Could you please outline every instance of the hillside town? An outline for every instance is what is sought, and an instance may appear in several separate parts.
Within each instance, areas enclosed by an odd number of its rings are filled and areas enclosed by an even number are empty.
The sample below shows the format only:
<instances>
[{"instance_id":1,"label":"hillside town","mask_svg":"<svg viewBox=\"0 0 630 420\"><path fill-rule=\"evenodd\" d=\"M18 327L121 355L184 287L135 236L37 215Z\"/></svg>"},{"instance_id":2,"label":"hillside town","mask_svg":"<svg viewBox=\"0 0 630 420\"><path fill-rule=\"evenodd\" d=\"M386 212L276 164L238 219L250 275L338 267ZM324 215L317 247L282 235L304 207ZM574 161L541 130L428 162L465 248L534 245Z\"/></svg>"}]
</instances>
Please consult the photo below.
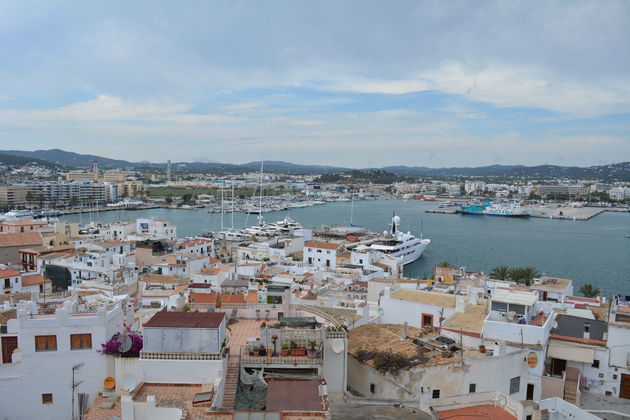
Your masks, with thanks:
<instances>
[{"instance_id":1,"label":"hillside town","mask_svg":"<svg viewBox=\"0 0 630 420\"><path fill-rule=\"evenodd\" d=\"M619 411L630 396L630 303L623 294L606 297L596 292L580 297L570 278L544 276L534 277L475 272L441 263L428 278L405 277L406 252L393 255L384 244L394 236L400 219L392 218L392 231L383 237L356 226L306 229L290 219L269 223L247 238L228 238L220 234L181 238L172 223L152 217L108 224L93 223L89 229L74 223L23 217L0 221L0 276L5 291L0 297L0 390L3 419L228 419L259 415L291 419L324 418L364 418L405 414L422 419L472 418L507 419L597 419Z\"/></svg>"}]
</instances>

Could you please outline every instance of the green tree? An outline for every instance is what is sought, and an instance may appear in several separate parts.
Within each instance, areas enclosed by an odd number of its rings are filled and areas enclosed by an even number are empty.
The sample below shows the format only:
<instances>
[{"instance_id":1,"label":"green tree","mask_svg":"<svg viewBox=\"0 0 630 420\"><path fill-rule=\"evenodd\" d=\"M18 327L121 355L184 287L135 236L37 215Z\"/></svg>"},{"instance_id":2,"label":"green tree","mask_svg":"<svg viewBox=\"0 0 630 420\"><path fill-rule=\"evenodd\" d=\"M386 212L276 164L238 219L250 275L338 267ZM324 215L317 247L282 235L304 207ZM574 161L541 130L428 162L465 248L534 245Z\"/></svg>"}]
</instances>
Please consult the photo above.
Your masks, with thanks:
<instances>
[{"instance_id":1,"label":"green tree","mask_svg":"<svg viewBox=\"0 0 630 420\"><path fill-rule=\"evenodd\" d=\"M173 200L172 195L169 194L165 199L165 202L170 205L171 203L172 205Z\"/></svg>"},{"instance_id":2,"label":"green tree","mask_svg":"<svg viewBox=\"0 0 630 420\"><path fill-rule=\"evenodd\" d=\"M526 267L520 267L510 268L508 272L508 276L512 281L529 286L531 285L534 279L540 276L540 273L533 267L530 266Z\"/></svg>"},{"instance_id":3,"label":"green tree","mask_svg":"<svg viewBox=\"0 0 630 420\"><path fill-rule=\"evenodd\" d=\"M589 298L593 298L597 296L601 293L601 289L598 288L589 283L590 284L585 284L581 286L580 286L579 290L585 297Z\"/></svg>"},{"instance_id":4,"label":"green tree","mask_svg":"<svg viewBox=\"0 0 630 420\"><path fill-rule=\"evenodd\" d=\"M447 261L443 261L439 263L438 262L437 267L447 268L451 268L453 266Z\"/></svg>"},{"instance_id":5,"label":"green tree","mask_svg":"<svg viewBox=\"0 0 630 420\"><path fill-rule=\"evenodd\" d=\"M489 276L490 278L498 280L505 280L509 277L510 267L506 266L496 266L490 271Z\"/></svg>"}]
</instances>

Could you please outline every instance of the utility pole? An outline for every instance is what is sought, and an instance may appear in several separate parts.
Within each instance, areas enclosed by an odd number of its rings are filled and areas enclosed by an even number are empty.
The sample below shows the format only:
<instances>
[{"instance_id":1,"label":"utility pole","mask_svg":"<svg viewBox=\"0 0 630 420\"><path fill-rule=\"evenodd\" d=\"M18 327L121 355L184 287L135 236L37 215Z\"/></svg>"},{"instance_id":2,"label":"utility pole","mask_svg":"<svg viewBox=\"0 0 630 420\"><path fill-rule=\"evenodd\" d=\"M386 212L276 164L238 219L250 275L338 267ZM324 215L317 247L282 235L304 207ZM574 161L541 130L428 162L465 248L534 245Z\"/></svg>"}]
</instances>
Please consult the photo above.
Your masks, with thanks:
<instances>
[{"instance_id":1,"label":"utility pole","mask_svg":"<svg viewBox=\"0 0 630 420\"><path fill-rule=\"evenodd\" d=\"M76 390L78 387L83 381L75 381L75 379L76 371L81 368L84 364L82 361L81 363L75 364L72 367L72 420L75 420L75 396Z\"/></svg>"}]
</instances>

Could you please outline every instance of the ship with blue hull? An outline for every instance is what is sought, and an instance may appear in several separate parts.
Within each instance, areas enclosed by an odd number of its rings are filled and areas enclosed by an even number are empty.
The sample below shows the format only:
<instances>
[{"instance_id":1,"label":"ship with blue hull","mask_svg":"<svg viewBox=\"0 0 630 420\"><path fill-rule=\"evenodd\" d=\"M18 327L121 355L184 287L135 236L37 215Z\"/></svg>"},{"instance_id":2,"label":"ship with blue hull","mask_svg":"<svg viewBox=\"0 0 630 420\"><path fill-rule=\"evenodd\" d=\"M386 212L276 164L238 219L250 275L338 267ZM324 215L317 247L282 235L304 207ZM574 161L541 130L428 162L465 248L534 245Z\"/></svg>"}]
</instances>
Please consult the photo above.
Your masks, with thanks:
<instances>
[{"instance_id":1,"label":"ship with blue hull","mask_svg":"<svg viewBox=\"0 0 630 420\"><path fill-rule=\"evenodd\" d=\"M527 209L520 204L512 203L503 203L495 204L488 200L487 200L482 203L471 203L459 206L461 214L495 216L508 217L529 217L529 213Z\"/></svg>"}]
</instances>

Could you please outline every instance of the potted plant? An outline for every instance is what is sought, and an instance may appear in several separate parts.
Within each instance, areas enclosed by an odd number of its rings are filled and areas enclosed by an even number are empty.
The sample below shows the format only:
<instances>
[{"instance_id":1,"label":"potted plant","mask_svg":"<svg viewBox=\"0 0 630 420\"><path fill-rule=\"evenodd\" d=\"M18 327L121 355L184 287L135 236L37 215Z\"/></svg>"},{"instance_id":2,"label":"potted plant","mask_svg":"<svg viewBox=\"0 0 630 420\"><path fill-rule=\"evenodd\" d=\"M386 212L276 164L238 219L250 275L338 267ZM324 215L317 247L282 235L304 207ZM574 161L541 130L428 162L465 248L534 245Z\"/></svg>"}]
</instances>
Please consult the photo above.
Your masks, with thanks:
<instances>
[{"instance_id":1,"label":"potted plant","mask_svg":"<svg viewBox=\"0 0 630 420\"><path fill-rule=\"evenodd\" d=\"M305 356L306 354L306 348L304 347L298 347L297 343L295 341L291 341L290 345L290 349L289 352L291 356Z\"/></svg>"},{"instance_id":2,"label":"potted plant","mask_svg":"<svg viewBox=\"0 0 630 420\"><path fill-rule=\"evenodd\" d=\"M289 345L285 343L281 345L281 355L284 356L289 356Z\"/></svg>"},{"instance_id":3,"label":"potted plant","mask_svg":"<svg viewBox=\"0 0 630 420\"><path fill-rule=\"evenodd\" d=\"M261 346L258 350L258 355L261 356L265 356L267 355L267 351L265 347L263 346Z\"/></svg>"},{"instance_id":4,"label":"potted plant","mask_svg":"<svg viewBox=\"0 0 630 420\"><path fill-rule=\"evenodd\" d=\"M313 359L316 358L317 354L317 349L316 351L317 343L316 341L308 341L308 347L307 356L309 359Z\"/></svg>"}]
</instances>

